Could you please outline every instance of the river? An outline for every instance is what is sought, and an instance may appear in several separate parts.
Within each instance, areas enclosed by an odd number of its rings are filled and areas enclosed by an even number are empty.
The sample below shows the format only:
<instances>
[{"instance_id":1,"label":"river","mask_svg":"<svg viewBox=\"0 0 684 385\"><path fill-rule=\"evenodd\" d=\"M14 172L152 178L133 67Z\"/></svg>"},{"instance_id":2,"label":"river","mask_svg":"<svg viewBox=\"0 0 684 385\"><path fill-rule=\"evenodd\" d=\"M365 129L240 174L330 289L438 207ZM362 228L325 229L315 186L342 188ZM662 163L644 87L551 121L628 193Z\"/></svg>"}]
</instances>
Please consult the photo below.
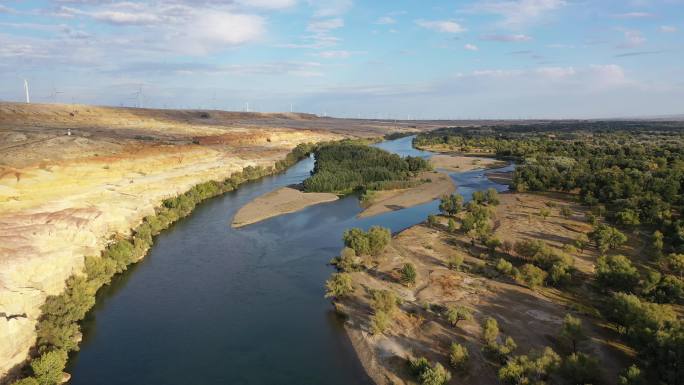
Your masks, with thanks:
<instances>
[{"instance_id":1,"label":"river","mask_svg":"<svg viewBox=\"0 0 684 385\"><path fill-rule=\"evenodd\" d=\"M324 283L334 269L326 264L342 247L341 235L346 228L382 225L396 232L425 220L427 215L438 211L436 202L364 219L355 218L361 210L356 198L352 196L238 229L228 226L239 208L256 197L280 187L300 182L307 177L314 164L313 159L305 159L282 174L243 185L238 190L201 203L192 214L158 236L147 257L99 292L96 306L83 322L84 337L80 350L71 357L67 371L72 374L71 385L119 385L290 384L363 385L372 383L363 370L329 301L323 298ZM482 170L452 174L460 193L469 198L472 191L494 187L503 192L507 187L489 181ZM411 148L411 137L379 143L380 148L400 154L427 157L431 153Z\"/></svg>"}]
</instances>

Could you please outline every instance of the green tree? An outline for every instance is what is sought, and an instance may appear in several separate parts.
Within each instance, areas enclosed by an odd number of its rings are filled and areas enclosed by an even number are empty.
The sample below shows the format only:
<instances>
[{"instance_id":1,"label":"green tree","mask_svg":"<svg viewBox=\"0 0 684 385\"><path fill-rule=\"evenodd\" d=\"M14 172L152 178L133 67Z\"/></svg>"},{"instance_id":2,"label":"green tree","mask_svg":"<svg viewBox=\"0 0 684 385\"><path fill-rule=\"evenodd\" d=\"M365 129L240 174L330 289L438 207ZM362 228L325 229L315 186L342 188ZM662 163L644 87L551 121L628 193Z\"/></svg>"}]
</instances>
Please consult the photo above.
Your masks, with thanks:
<instances>
[{"instance_id":1,"label":"green tree","mask_svg":"<svg viewBox=\"0 0 684 385\"><path fill-rule=\"evenodd\" d=\"M437 217L435 215L431 214L429 216L428 214L427 220L428 226L433 227L435 227L438 223Z\"/></svg>"},{"instance_id":2,"label":"green tree","mask_svg":"<svg viewBox=\"0 0 684 385\"><path fill-rule=\"evenodd\" d=\"M371 255L375 256L379 255L385 248L389 244L391 237L391 233L389 229L378 226L372 226L369 230L367 234L370 250Z\"/></svg>"},{"instance_id":3,"label":"green tree","mask_svg":"<svg viewBox=\"0 0 684 385\"><path fill-rule=\"evenodd\" d=\"M638 271L632 264L628 258L622 255L615 255L613 256L602 256L598 258L596 268L596 276L597 280L601 286L619 291L630 292L635 290L640 278Z\"/></svg>"},{"instance_id":4,"label":"green tree","mask_svg":"<svg viewBox=\"0 0 684 385\"><path fill-rule=\"evenodd\" d=\"M417 277L417 273L414 265L410 263L405 263L400 270L400 279L403 284L407 286L413 286L416 282Z\"/></svg>"},{"instance_id":5,"label":"green tree","mask_svg":"<svg viewBox=\"0 0 684 385\"><path fill-rule=\"evenodd\" d=\"M500 258L497 262L496 266L496 270L503 274L507 275L511 275L513 271L513 264L508 261L502 258Z\"/></svg>"},{"instance_id":6,"label":"green tree","mask_svg":"<svg viewBox=\"0 0 684 385\"><path fill-rule=\"evenodd\" d=\"M419 381L421 385L444 385L451 379L451 375L440 363L436 363L432 367L426 358L421 358L416 360L412 360L410 363L411 369L413 373Z\"/></svg>"},{"instance_id":7,"label":"green tree","mask_svg":"<svg viewBox=\"0 0 684 385\"><path fill-rule=\"evenodd\" d=\"M603 253L607 252L608 250L615 249L626 242L627 238L625 235L615 228L604 224L598 224L589 235L589 238L596 242L598 249Z\"/></svg>"},{"instance_id":8,"label":"green tree","mask_svg":"<svg viewBox=\"0 0 684 385\"><path fill-rule=\"evenodd\" d=\"M449 218L448 223L448 231L451 233L455 233L457 229L457 227L456 223L453 218Z\"/></svg>"},{"instance_id":9,"label":"green tree","mask_svg":"<svg viewBox=\"0 0 684 385\"><path fill-rule=\"evenodd\" d=\"M490 188L486 190L485 195L485 201L490 205L495 206L499 205L500 201L499 199L497 190L493 188Z\"/></svg>"},{"instance_id":10,"label":"green tree","mask_svg":"<svg viewBox=\"0 0 684 385\"><path fill-rule=\"evenodd\" d=\"M38 358L32 361L31 365L35 378L40 385L56 385L62 382L63 371L66 365L67 359L67 353L63 350L55 350L44 353Z\"/></svg>"},{"instance_id":11,"label":"green tree","mask_svg":"<svg viewBox=\"0 0 684 385\"><path fill-rule=\"evenodd\" d=\"M439 207L440 212L444 213L445 215L454 216L460 212L463 208L463 197L458 194L452 194L448 195L442 196Z\"/></svg>"},{"instance_id":12,"label":"green tree","mask_svg":"<svg viewBox=\"0 0 684 385\"><path fill-rule=\"evenodd\" d=\"M462 306L449 306L446 311L445 314L448 321L452 326L457 326L458 322L463 321L472 320L473 316L472 317L472 312L469 308Z\"/></svg>"},{"instance_id":13,"label":"green tree","mask_svg":"<svg viewBox=\"0 0 684 385\"><path fill-rule=\"evenodd\" d=\"M518 279L523 282L531 288L535 288L542 285L548 274L543 270L531 264L524 264L519 270L519 275Z\"/></svg>"},{"instance_id":14,"label":"green tree","mask_svg":"<svg viewBox=\"0 0 684 385\"><path fill-rule=\"evenodd\" d=\"M344 272L353 272L358 270L359 266L357 262L357 255L353 248L345 247L341 252L340 256L336 264L339 269Z\"/></svg>"},{"instance_id":15,"label":"green tree","mask_svg":"<svg viewBox=\"0 0 684 385\"><path fill-rule=\"evenodd\" d=\"M371 255L371 248L369 240L366 233L362 230L358 228L353 228L345 231L343 235L344 244L355 251L357 255Z\"/></svg>"},{"instance_id":16,"label":"green tree","mask_svg":"<svg viewBox=\"0 0 684 385\"><path fill-rule=\"evenodd\" d=\"M564 319L560 335L565 342L572 347L572 352L577 353L578 345L582 342L587 339L587 337L583 330L582 323L581 319L575 317L570 314L567 314Z\"/></svg>"},{"instance_id":17,"label":"green tree","mask_svg":"<svg viewBox=\"0 0 684 385\"><path fill-rule=\"evenodd\" d=\"M597 360L589 355L582 353L573 353L565 359L562 366L562 374L567 380L573 384L593 384L598 382L601 377L601 371Z\"/></svg>"},{"instance_id":18,"label":"green tree","mask_svg":"<svg viewBox=\"0 0 684 385\"><path fill-rule=\"evenodd\" d=\"M646 384L641 371L636 365L632 365L626 369L618 378L618 385L644 385Z\"/></svg>"},{"instance_id":19,"label":"green tree","mask_svg":"<svg viewBox=\"0 0 684 385\"><path fill-rule=\"evenodd\" d=\"M656 257L661 257L664 246L664 237L661 231L655 230L652 236L652 243L654 251L655 251Z\"/></svg>"},{"instance_id":20,"label":"green tree","mask_svg":"<svg viewBox=\"0 0 684 385\"><path fill-rule=\"evenodd\" d=\"M11 385L40 385L40 383L33 377L27 377L13 382Z\"/></svg>"},{"instance_id":21,"label":"green tree","mask_svg":"<svg viewBox=\"0 0 684 385\"><path fill-rule=\"evenodd\" d=\"M667 263L671 271L679 275L680 278L682 278L684 274L684 254L673 254L668 255L667 259Z\"/></svg>"},{"instance_id":22,"label":"green tree","mask_svg":"<svg viewBox=\"0 0 684 385\"><path fill-rule=\"evenodd\" d=\"M343 298L349 295L353 292L352 279L350 274L346 273L334 273L326 282L326 292L325 297L328 298L338 299Z\"/></svg>"},{"instance_id":23,"label":"green tree","mask_svg":"<svg viewBox=\"0 0 684 385\"><path fill-rule=\"evenodd\" d=\"M467 370L469 359L469 352L466 346L456 343L452 343L450 347L450 352L449 357L452 367L456 369L464 372Z\"/></svg>"},{"instance_id":24,"label":"green tree","mask_svg":"<svg viewBox=\"0 0 684 385\"><path fill-rule=\"evenodd\" d=\"M499 334L499 330L498 323L495 318L488 317L485 321L483 325L483 339L487 345L495 345Z\"/></svg>"}]
</instances>

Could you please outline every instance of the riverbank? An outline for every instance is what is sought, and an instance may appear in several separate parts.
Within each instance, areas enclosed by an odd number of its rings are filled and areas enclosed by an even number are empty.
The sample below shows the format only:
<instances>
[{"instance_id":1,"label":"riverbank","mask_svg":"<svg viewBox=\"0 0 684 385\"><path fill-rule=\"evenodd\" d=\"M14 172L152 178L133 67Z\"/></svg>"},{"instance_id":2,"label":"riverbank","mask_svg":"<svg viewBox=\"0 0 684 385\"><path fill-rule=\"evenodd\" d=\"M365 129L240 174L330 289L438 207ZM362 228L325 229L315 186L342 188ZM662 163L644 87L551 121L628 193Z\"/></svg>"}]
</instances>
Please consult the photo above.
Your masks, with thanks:
<instances>
[{"instance_id":1,"label":"riverbank","mask_svg":"<svg viewBox=\"0 0 684 385\"><path fill-rule=\"evenodd\" d=\"M392 211L395 211L431 202L455 191L456 187L448 174L440 172L422 172L414 179L423 182L411 188L394 190L374 191L364 204L365 208L359 215L359 219L374 216Z\"/></svg>"},{"instance_id":2,"label":"riverbank","mask_svg":"<svg viewBox=\"0 0 684 385\"><path fill-rule=\"evenodd\" d=\"M290 187L284 187L258 197L240 209L232 219L231 226L237 228L253 224L274 217L290 213L296 212L310 206L334 201L340 198L337 195L329 193L306 193L298 189Z\"/></svg>"},{"instance_id":3,"label":"riverbank","mask_svg":"<svg viewBox=\"0 0 684 385\"><path fill-rule=\"evenodd\" d=\"M491 158L467 156L448 154L437 154L432 156L430 160L436 169L452 172L465 172L480 169L490 169L503 167L508 163Z\"/></svg>"},{"instance_id":4,"label":"riverbank","mask_svg":"<svg viewBox=\"0 0 684 385\"><path fill-rule=\"evenodd\" d=\"M408 359L427 358L430 363L439 363L450 370L454 379L448 384L463 383L482 385L499 384L498 371L501 365L487 350L491 348L482 337L484 321L491 317L497 321L502 334L496 339L501 345L510 336L516 345L507 355L527 355L549 346L562 356L572 353L559 334L565 315L572 314L580 319L588 339L581 345L580 350L600 360L601 378L607 384L614 384L618 374L629 362L630 351L621 344L617 335L597 316L598 312L580 278L577 283L563 288L547 287L530 287L497 270L499 258L512 260L517 266L520 257L511 249L513 243L525 239L545 242L554 252L571 252L578 277L587 277L591 274L599 251L591 247L571 250L563 247L589 231L592 227L583 221L583 208L563 194L532 194L506 193L499 196L500 202L492 218L493 236L504 242L492 252L459 230L449 231L446 217L437 217L436 225L418 224L396 234L382 254L360 263L367 268L350 272L353 294L335 301L336 310L346 317L345 327L357 353L367 372L377 384L415 384L415 378L409 369ZM378 321L374 319L374 293L387 291L398 298L398 306L391 312L384 331L378 332ZM465 367L454 367L450 361L450 348L453 343L458 343L470 353ZM415 267L416 279L414 284L407 286L401 280L400 270L408 263ZM449 308L465 309L469 315L452 322L446 314Z\"/></svg>"},{"instance_id":5,"label":"riverbank","mask_svg":"<svg viewBox=\"0 0 684 385\"><path fill-rule=\"evenodd\" d=\"M24 361L36 340L36 325L46 298L62 293L68 277L81 274L85 267L85 256L97 256L116 239L125 238L166 199L180 195L195 186L212 180L222 181L245 168L268 168L274 166L297 144L340 139L337 135L321 131L232 127L216 121L203 124L204 118L188 116L181 121L170 121L168 116L156 115L152 109L148 116L142 111L93 108L101 119L108 118L113 127L105 128L70 115L75 110L63 111L54 106L48 107L60 121L49 120L34 111L40 106L11 105L12 112L2 106L0 124L3 150L0 156L0 231L2 242L0 249L0 343L0 379ZM206 138L221 135L219 144L199 144L197 137ZM131 113L138 114L134 121Z\"/></svg>"}]
</instances>

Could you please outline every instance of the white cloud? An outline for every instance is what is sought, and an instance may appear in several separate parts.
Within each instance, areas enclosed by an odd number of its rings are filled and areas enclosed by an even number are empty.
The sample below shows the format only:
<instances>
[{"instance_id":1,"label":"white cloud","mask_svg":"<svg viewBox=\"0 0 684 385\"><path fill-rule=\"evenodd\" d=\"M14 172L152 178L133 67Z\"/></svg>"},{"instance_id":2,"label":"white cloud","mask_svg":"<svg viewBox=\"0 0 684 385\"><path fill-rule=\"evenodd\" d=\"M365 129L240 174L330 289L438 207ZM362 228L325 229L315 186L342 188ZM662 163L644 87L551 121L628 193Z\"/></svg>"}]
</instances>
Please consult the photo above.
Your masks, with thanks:
<instances>
[{"instance_id":1,"label":"white cloud","mask_svg":"<svg viewBox=\"0 0 684 385\"><path fill-rule=\"evenodd\" d=\"M223 48L225 46L241 44L259 39L265 31L263 18L255 15L237 14L219 11L203 11L195 14L188 24L183 27L184 33L189 38L187 48L191 52L193 51L201 53Z\"/></svg>"},{"instance_id":2,"label":"white cloud","mask_svg":"<svg viewBox=\"0 0 684 385\"><path fill-rule=\"evenodd\" d=\"M433 21L421 20L416 20L415 23L419 26L423 28L432 30L444 33L461 33L467 30L462 26L456 22L449 20L437 20Z\"/></svg>"},{"instance_id":3,"label":"white cloud","mask_svg":"<svg viewBox=\"0 0 684 385\"><path fill-rule=\"evenodd\" d=\"M668 33L674 33L678 31L678 28L673 26L668 26L664 25L659 28L659 29L661 32Z\"/></svg>"},{"instance_id":4,"label":"white cloud","mask_svg":"<svg viewBox=\"0 0 684 385\"><path fill-rule=\"evenodd\" d=\"M532 37L524 34L503 35L497 34L492 34L488 35L485 35L480 38L483 40L503 42L523 42L532 40Z\"/></svg>"},{"instance_id":5,"label":"white cloud","mask_svg":"<svg viewBox=\"0 0 684 385\"><path fill-rule=\"evenodd\" d=\"M380 17L376 22L376 24L385 25L395 24L397 21L393 17L387 16L383 16L385 17Z\"/></svg>"},{"instance_id":6,"label":"white cloud","mask_svg":"<svg viewBox=\"0 0 684 385\"><path fill-rule=\"evenodd\" d=\"M317 20L310 22L307 28L308 31L318 33L326 33L332 30L338 29L344 26L344 20L341 18L334 18L330 19Z\"/></svg>"},{"instance_id":7,"label":"white cloud","mask_svg":"<svg viewBox=\"0 0 684 385\"><path fill-rule=\"evenodd\" d=\"M631 19L650 18L655 16L655 15L651 13L645 12L626 12L628 13L624 13L614 14L613 17L625 19Z\"/></svg>"},{"instance_id":8,"label":"white cloud","mask_svg":"<svg viewBox=\"0 0 684 385\"><path fill-rule=\"evenodd\" d=\"M333 50L331 51L323 51L319 53L318 54L319 57L329 59L335 58L339 58L343 59L351 57L353 53L349 51L341 50Z\"/></svg>"},{"instance_id":9,"label":"white cloud","mask_svg":"<svg viewBox=\"0 0 684 385\"><path fill-rule=\"evenodd\" d=\"M107 22L112 24L131 25L138 25L155 24L160 22L160 18L155 14L139 13L132 13L116 11L103 11L99 12L90 13L90 16L99 21Z\"/></svg>"},{"instance_id":10,"label":"white cloud","mask_svg":"<svg viewBox=\"0 0 684 385\"><path fill-rule=\"evenodd\" d=\"M618 45L618 48L634 48L643 45L646 41L646 39L639 30L621 30L624 35L624 42Z\"/></svg>"},{"instance_id":11,"label":"white cloud","mask_svg":"<svg viewBox=\"0 0 684 385\"><path fill-rule=\"evenodd\" d=\"M480 49L475 45L471 44L467 43L469 44L465 44L464 47L467 50L473 51L477 51Z\"/></svg>"},{"instance_id":12,"label":"white cloud","mask_svg":"<svg viewBox=\"0 0 684 385\"><path fill-rule=\"evenodd\" d=\"M353 6L353 2L350 0L308 0L308 4L315 9L314 16L319 18L339 16L344 14Z\"/></svg>"},{"instance_id":13,"label":"white cloud","mask_svg":"<svg viewBox=\"0 0 684 385\"><path fill-rule=\"evenodd\" d=\"M293 7L297 4L297 0L238 0L237 3L245 6L266 9L284 9Z\"/></svg>"},{"instance_id":14,"label":"white cloud","mask_svg":"<svg viewBox=\"0 0 684 385\"><path fill-rule=\"evenodd\" d=\"M535 70L535 72L542 76L546 78L553 79L561 79L569 77L574 75L577 73L573 67L540 67Z\"/></svg>"},{"instance_id":15,"label":"white cloud","mask_svg":"<svg viewBox=\"0 0 684 385\"><path fill-rule=\"evenodd\" d=\"M547 13L563 7L568 3L564 0L503 0L499 1L495 0L485 0L475 4L473 10L477 12L495 14L503 17L503 24L512 27L519 27L529 23L538 21Z\"/></svg>"}]
</instances>

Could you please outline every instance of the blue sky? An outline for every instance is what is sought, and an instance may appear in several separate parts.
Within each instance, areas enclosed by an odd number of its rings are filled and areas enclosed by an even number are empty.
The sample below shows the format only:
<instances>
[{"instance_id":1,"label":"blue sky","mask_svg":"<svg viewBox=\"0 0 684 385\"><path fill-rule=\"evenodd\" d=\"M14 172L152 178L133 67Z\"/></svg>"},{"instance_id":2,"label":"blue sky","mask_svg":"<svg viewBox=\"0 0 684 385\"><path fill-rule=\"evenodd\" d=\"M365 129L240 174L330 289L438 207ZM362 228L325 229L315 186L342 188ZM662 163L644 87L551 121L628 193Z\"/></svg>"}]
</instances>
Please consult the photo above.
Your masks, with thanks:
<instances>
[{"instance_id":1,"label":"blue sky","mask_svg":"<svg viewBox=\"0 0 684 385\"><path fill-rule=\"evenodd\" d=\"M295 110L343 117L420 118L575 118L641 116L684 113L684 0L472 0L468 1L252 0L39 0L0 0L0 100L23 100L23 79L29 80L33 102L67 102L128 106L138 103L134 93L142 87L142 103L144 107L244 109L248 102L252 111L288 111L293 104Z\"/></svg>"}]
</instances>

